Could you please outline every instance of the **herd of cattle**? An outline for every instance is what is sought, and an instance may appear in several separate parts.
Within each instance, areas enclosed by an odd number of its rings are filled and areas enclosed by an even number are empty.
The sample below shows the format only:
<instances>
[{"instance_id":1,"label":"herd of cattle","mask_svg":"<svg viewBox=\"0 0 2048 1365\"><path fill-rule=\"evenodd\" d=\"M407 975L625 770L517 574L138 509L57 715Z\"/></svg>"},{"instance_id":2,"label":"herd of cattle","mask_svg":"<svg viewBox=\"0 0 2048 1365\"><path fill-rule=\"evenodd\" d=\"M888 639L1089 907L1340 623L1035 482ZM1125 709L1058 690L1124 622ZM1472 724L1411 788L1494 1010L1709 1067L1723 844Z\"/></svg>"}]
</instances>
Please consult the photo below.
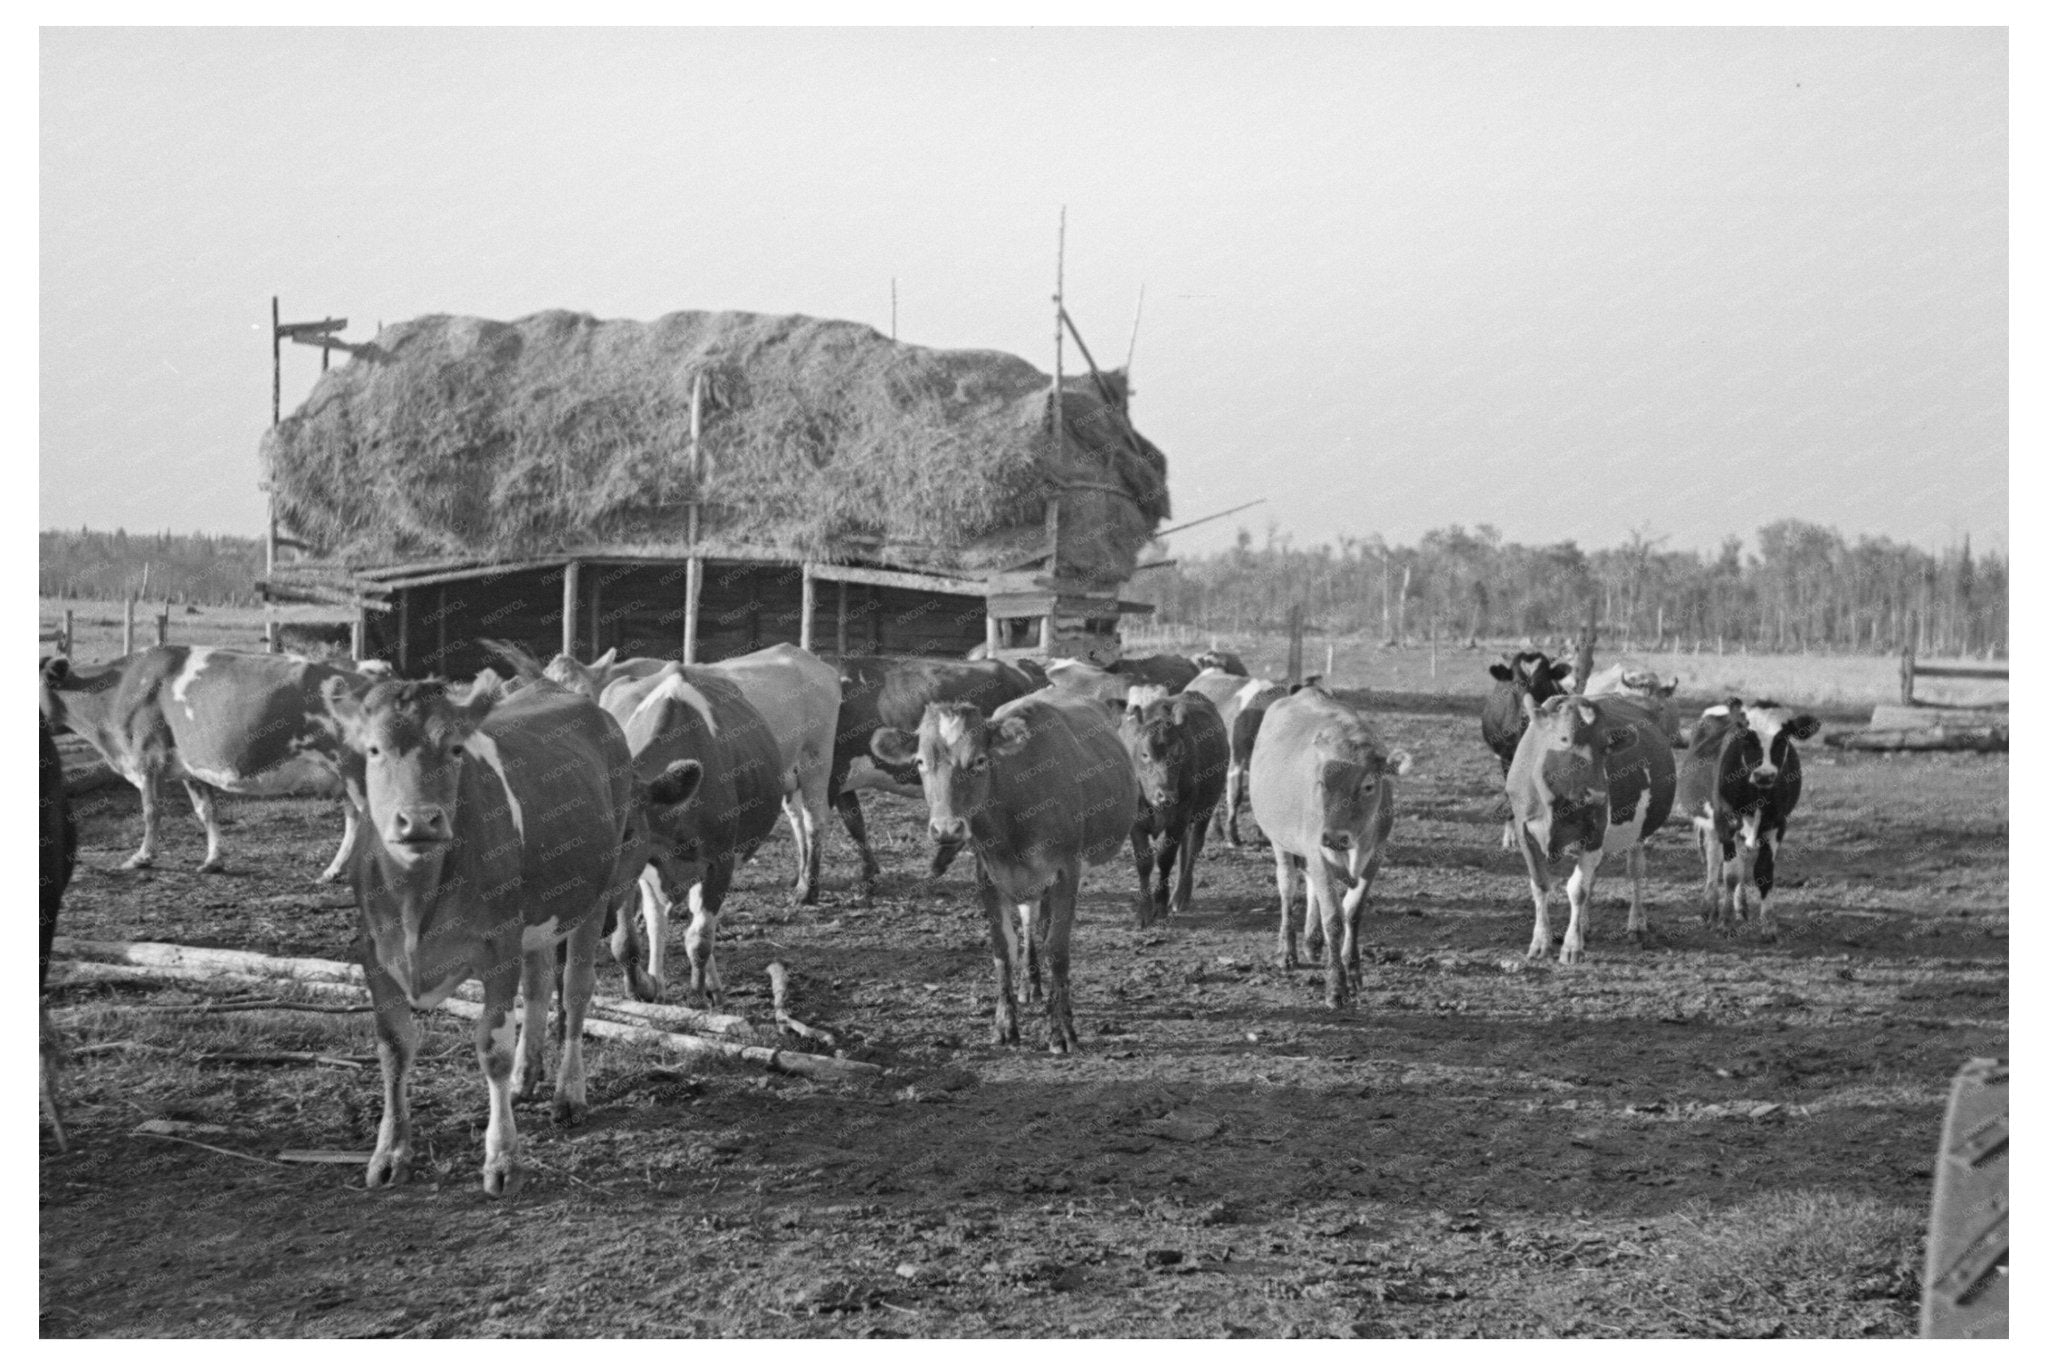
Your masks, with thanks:
<instances>
[{"instance_id":1,"label":"herd of cattle","mask_svg":"<svg viewBox=\"0 0 2048 1365\"><path fill-rule=\"evenodd\" d=\"M474 978L485 996L475 1042L490 1093L483 1184L496 1195L520 1182L512 1104L542 1084L547 1006L560 984L562 1027L552 1112L573 1122L588 1106L581 1036L603 938L641 1000L661 996L672 906L685 898L691 995L722 1001L715 937L732 876L787 815L794 838L794 899L815 902L829 807L860 850L863 903L882 874L862 820L862 790L923 799L938 873L970 849L996 977L995 1040L1018 1042L1017 994L1044 1001L1053 1053L1077 1046L1069 981L1070 940L1082 869L1133 849L1141 925L1189 909L1197 860L1212 833L1238 847L1245 803L1275 858L1282 964L1326 958L1326 1003L1342 1010L1357 996L1362 914L1394 820L1395 779L1413 768L1409 754L1387 746L1366 711L1320 687L1257 680L1228 652L1089 663L851 656L834 665L789 644L704 666L659 659L538 660L490 641L506 665L466 684L395 680L384 666L163 645L91 669L49 659L41 666L42 966L75 854L52 729L79 734L142 793L143 837L126 868L148 867L156 855L161 780L180 779L207 834L204 872L224 862L213 793L271 794L322 783L342 798L343 840L321 879L349 878L360 913L362 962L371 994L386 1098L368 1184L406 1180L411 1153L407 1083L418 1039L413 1017ZM1510 815L1503 843L1523 853L1536 914L1529 957L1549 953L1552 864L1572 862L1561 963L1581 958L1594 879L1606 856L1623 855L1634 881L1628 932L1643 936L1643 842L1677 812L1694 827L1706 870L1706 918L1727 926L1753 913L1768 939L1775 850L1801 792L1797 749L1818 722L1768 700L1713 705L1684 734L1666 682L1617 666L1570 693L1571 665L1525 651L1494 665L1481 734L1500 759ZM64 1138L49 1087L50 1031L45 1018L44 1101ZM1306 885L1303 923L1294 916L1296 879Z\"/></svg>"}]
</instances>

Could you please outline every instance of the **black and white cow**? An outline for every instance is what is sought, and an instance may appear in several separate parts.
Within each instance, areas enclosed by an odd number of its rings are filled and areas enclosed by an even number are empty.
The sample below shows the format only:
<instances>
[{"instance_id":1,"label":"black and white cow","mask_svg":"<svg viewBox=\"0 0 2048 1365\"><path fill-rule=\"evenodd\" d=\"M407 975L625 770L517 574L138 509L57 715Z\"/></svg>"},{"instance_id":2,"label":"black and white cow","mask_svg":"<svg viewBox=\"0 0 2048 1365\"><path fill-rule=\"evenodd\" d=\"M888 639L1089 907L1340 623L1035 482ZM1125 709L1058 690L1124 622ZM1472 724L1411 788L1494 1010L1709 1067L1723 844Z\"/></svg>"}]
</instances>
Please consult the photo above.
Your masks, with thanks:
<instances>
[{"instance_id":1,"label":"black and white cow","mask_svg":"<svg viewBox=\"0 0 2048 1365\"><path fill-rule=\"evenodd\" d=\"M1802 792L1801 764L1794 741L1809 739L1821 728L1818 719L1766 699L1745 704L1735 698L1704 711L1679 765L1678 805L1695 829L1705 865L1705 921L1729 929L1754 906L1761 939L1774 941L1777 930L1767 900L1775 880L1776 852Z\"/></svg>"}]
</instances>

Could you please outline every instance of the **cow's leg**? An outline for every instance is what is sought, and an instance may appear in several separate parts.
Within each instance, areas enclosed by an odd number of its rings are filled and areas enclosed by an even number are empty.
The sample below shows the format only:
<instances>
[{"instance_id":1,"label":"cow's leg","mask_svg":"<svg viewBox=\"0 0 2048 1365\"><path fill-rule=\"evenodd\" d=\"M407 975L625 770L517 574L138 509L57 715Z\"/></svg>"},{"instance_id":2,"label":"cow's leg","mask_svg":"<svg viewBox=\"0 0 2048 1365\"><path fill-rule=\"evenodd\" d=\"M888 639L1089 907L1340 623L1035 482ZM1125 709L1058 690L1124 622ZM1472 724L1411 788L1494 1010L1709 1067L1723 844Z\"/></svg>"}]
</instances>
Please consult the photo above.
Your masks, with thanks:
<instances>
[{"instance_id":1,"label":"cow's leg","mask_svg":"<svg viewBox=\"0 0 2048 1365\"><path fill-rule=\"evenodd\" d=\"M650 862L627 893L630 904L621 907L609 942L613 956L625 971L630 992L641 1001L657 1002L665 989L665 959L671 928L673 907L657 867Z\"/></svg>"},{"instance_id":2,"label":"cow's leg","mask_svg":"<svg viewBox=\"0 0 2048 1365\"><path fill-rule=\"evenodd\" d=\"M397 983L386 972L364 940L363 959L365 977L372 998L373 1018L385 1100L375 1148L366 1169L366 1185L373 1189L389 1184L403 1184L409 1179L411 1154L408 1088L419 1033L409 1003Z\"/></svg>"},{"instance_id":3,"label":"cow's leg","mask_svg":"<svg viewBox=\"0 0 2048 1365\"><path fill-rule=\"evenodd\" d=\"M1548 859L1538 847L1533 836L1524 830L1520 838L1534 909L1532 936L1526 958L1539 961L1548 955L1552 941L1548 910L1551 882Z\"/></svg>"},{"instance_id":4,"label":"cow's leg","mask_svg":"<svg viewBox=\"0 0 2048 1365\"><path fill-rule=\"evenodd\" d=\"M1720 841L1710 822L1695 820L1693 828L1704 871L1704 883L1702 892L1701 915L1702 922L1710 926L1716 922L1718 905L1718 890L1722 859Z\"/></svg>"},{"instance_id":5,"label":"cow's leg","mask_svg":"<svg viewBox=\"0 0 2048 1365\"><path fill-rule=\"evenodd\" d=\"M1563 966L1577 963L1583 955L1584 942L1590 931L1590 908L1602 852L1596 849L1580 854L1574 871L1567 884L1567 894L1570 904L1570 916L1558 960Z\"/></svg>"},{"instance_id":6,"label":"cow's leg","mask_svg":"<svg viewBox=\"0 0 2048 1365\"><path fill-rule=\"evenodd\" d=\"M342 803L344 819L344 830L340 844L329 866L322 872L317 880L321 883L332 883L352 866L360 828L360 822L355 804L345 797Z\"/></svg>"},{"instance_id":7,"label":"cow's leg","mask_svg":"<svg viewBox=\"0 0 2048 1365\"><path fill-rule=\"evenodd\" d=\"M691 992L715 1007L724 1005L724 997L715 952L716 935L722 904L733 877L733 859L727 857L708 860L704 865L702 878L691 887L688 897L691 917L685 936L685 947L691 963Z\"/></svg>"},{"instance_id":8,"label":"cow's leg","mask_svg":"<svg viewBox=\"0 0 2048 1365\"><path fill-rule=\"evenodd\" d=\"M1153 899L1151 890L1154 867L1154 856L1148 832L1141 821L1133 824L1130 835L1133 860L1139 883L1135 906L1137 925L1141 928L1149 926L1153 919Z\"/></svg>"},{"instance_id":9,"label":"cow's leg","mask_svg":"<svg viewBox=\"0 0 2048 1365\"><path fill-rule=\"evenodd\" d=\"M1646 850L1640 841L1630 847L1627 854L1627 865L1632 881L1631 907L1626 932L1632 944L1641 947L1648 941L1648 929L1644 897L1644 884L1646 868Z\"/></svg>"},{"instance_id":10,"label":"cow's leg","mask_svg":"<svg viewBox=\"0 0 2048 1365\"><path fill-rule=\"evenodd\" d=\"M1018 903L1015 909L1019 926L1017 971L1024 983L1026 1003L1036 1003L1044 998L1041 964L1046 927L1041 898Z\"/></svg>"},{"instance_id":11,"label":"cow's leg","mask_svg":"<svg viewBox=\"0 0 2048 1365\"><path fill-rule=\"evenodd\" d=\"M863 905L871 901L875 885L881 874L881 869L870 845L858 793L853 791L840 791L833 801L842 822L859 853L862 863L861 884L858 896Z\"/></svg>"},{"instance_id":12,"label":"cow's leg","mask_svg":"<svg viewBox=\"0 0 2048 1365\"><path fill-rule=\"evenodd\" d=\"M545 1075L546 1024L556 976L555 946L550 944L522 952L520 986L520 1024L511 1083L513 1099L522 1101L532 1098Z\"/></svg>"},{"instance_id":13,"label":"cow's leg","mask_svg":"<svg viewBox=\"0 0 2048 1365\"><path fill-rule=\"evenodd\" d=\"M1291 856L1276 842L1271 845L1275 862L1275 874L1279 897L1279 938L1278 955L1282 969L1293 969L1299 962L1297 933L1292 923L1293 866Z\"/></svg>"},{"instance_id":14,"label":"cow's leg","mask_svg":"<svg viewBox=\"0 0 2048 1365\"><path fill-rule=\"evenodd\" d=\"M1320 922L1327 950L1326 987L1326 1005L1333 1010L1344 1010L1350 1002L1350 983L1342 949L1343 937L1339 922L1341 899L1336 891L1332 866L1326 857L1318 853L1305 859L1304 871L1308 894L1307 910L1311 924Z\"/></svg>"},{"instance_id":15,"label":"cow's leg","mask_svg":"<svg viewBox=\"0 0 2048 1365\"><path fill-rule=\"evenodd\" d=\"M1183 836L1179 851L1180 858L1170 910L1174 913L1185 915L1191 911L1194 883L1195 867L1206 840L1207 818L1199 816L1188 821L1183 827Z\"/></svg>"},{"instance_id":16,"label":"cow's leg","mask_svg":"<svg viewBox=\"0 0 2048 1365\"><path fill-rule=\"evenodd\" d=\"M1174 890L1178 871L1185 870L1185 863L1176 861L1181 858L1186 823L1184 819L1179 825L1168 827L1160 832L1156 860L1158 876L1152 895L1153 917L1156 921L1164 921L1175 908L1185 911L1184 899Z\"/></svg>"},{"instance_id":17,"label":"cow's leg","mask_svg":"<svg viewBox=\"0 0 2048 1365\"><path fill-rule=\"evenodd\" d=\"M1355 843L1348 855L1348 868L1352 883L1343 896L1343 920L1345 936L1343 949L1347 964L1354 975L1358 972L1362 956L1362 935L1363 919L1369 912L1369 889L1380 867L1380 855L1377 847L1369 858L1361 856L1361 850Z\"/></svg>"},{"instance_id":18,"label":"cow's leg","mask_svg":"<svg viewBox=\"0 0 2048 1365\"><path fill-rule=\"evenodd\" d=\"M214 792L207 784L188 778L182 782L206 837L206 853L198 869L202 873L223 871L224 862L220 847L221 840Z\"/></svg>"},{"instance_id":19,"label":"cow's leg","mask_svg":"<svg viewBox=\"0 0 2048 1365\"><path fill-rule=\"evenodd\" d=\"M1762 942L1775 942L1779 937L1776 922L1769 909L1769 898L1775 879L1775 847L1778 839L1772 832L1762 832L1759 836L1754 863L1753 881L1755 889L1759 936Z\"/></svg>"},{"instance_id":20,"label":"cow's leg","mask_svg":"<svg viewBox=\"0 0 2048 1365\"><path fill-rule=\"evenodd\" d=\"M141 800L143 828L141 844L122 866L128 870L147 868L153 865L158 833L159 814L157 789L159 776L158 767L145 759L139 763L137 771L129 774L129 780L137 787Z\"/></svg>"},{"instance_id":21,"label":"cow's leg","mask_svg":"<svg viewBox=\"0 0 2048 1365\"><path fill-rule=\"evenodd\" d=\"M1226 831L1228 842L1235 849L1243 846L1239 825L1239 811L1246 792L1247 774L1245 765L1233 760L1227 769L1224 808L1227 812Z\"/></svg>"},{"instance_id":22,"label":"cow's leg","mask_svg":"<svg viewBox=\"0 0 2048 1365\"><path fill-rule=\"evenodd\" d=\"M602 914L592 914L570 934L562 994L563 1040L551 1117L558 1123L571 1124L580 1122L588 1111L586 1066L583 1039L584 1021L594 989L597 945L602 933Z\"/></svg>"},{"instance_id":23,"label":"cow's leg","mask_svg":"<svg viewBox=\"0 0 2048 1365\"><path fill-rule=\"evenodd\" d=\"M797 904L816 904L821 876L822 858L829 804L827 793L830 754L822 759L800 760L796 773L797 785L794 807L784 800L794 828L800 816L802 823L801 862L796 894Z\"/></svg>"},{"instance_id":24,"label":"cow's leg","mask_svg":"<svg viewBox=\"0 0 2048 1365\"><path fill-rule=\"evenodd\" d=\"M489 1114L485 1133L484 1188L487 1194L500 1196L515 1194L523 1181L512 1104L512 1079L518 1035L514 1012L518 975L508 963L482 973L485 1000L476 1024L474 1047L489 1090ZM545 954L549 959L551 972L552 949Z\"/></svg>"},{"instance_id":25,"label":"cow's leg","mask_svg":"<svg viewBox=\"0 0 2048 1365\"><path fill-rule=\"evenodd\" d=\"M1735 885L1730 893L1737 918L1746 921L1758 903L1755 871L1759 847L1759 835L1756 820L1752 818L1745 821L1735 840Z\"/></svg>"},{"instance_id":26,"label":"cow's leg","mask_svg":"<svg viewBox=\"0 0 2048 1365\"><path fill-rule=\"evenodd\" d=\"M1056 1055L1064 1055L1079 1049L1079 1041L1073 1018L1070 981L1070 943L1078 893L1079 863L1073 862L1063 869L1041 897L1041 930L1051 983L1046 999L1049 1050Z\"/></svg>"},{"instance_id":27,"label":"cow's leg","mask_svg":"<svg viewBox=\"0 0 2048 1365\"><path fill-rule=\"evenodd\" d=\"M1012 921L1012 910L976 860L977 890L981 898L989 930L995 977L995 1002L992 1041L998 1045L1018 1043L1020 1038L1016 1014L1014 972L1018 952L1017 937Z\"/></svg>"}]
</instances>

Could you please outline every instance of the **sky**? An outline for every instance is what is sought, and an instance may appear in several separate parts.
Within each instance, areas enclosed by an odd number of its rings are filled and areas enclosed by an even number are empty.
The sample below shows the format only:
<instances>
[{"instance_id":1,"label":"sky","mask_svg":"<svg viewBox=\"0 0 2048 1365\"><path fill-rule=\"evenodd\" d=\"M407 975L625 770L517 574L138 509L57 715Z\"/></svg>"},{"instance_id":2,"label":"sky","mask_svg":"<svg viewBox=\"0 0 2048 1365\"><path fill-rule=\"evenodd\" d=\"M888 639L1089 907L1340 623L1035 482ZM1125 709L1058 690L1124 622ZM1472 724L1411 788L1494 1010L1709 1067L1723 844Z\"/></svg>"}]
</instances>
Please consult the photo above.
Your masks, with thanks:
<instances>
[{"instance_id":1,"label":"sky","mask_svg":"<svg viewBox=\"0 0 2048 1365\"><path fill-rule=\"evenodd\" d=\"M551 307L640 320L683 308L791 312L889 325L892 278L901 340L1010 351L1050 371L1061 207L1067 305L1098 360L1133 365L1133 420L1166 453L1176 522L1263 497L1265 504L1167 539L1177 555L1277 532L1301 546L1376 535L1407 545L1433 527L1492 525L1506 540L1709 550L1783 516L1923 545L2008 546L2008 42L2003 28L491 30L43 28L39 43L39 524L261 534L257 444L270 419L270 298L289 321L346 316L350 340L428 312L511 319ZM318 378L319 352L287 345L282 398L289 414Z\"/></svg>"}]
</instances>

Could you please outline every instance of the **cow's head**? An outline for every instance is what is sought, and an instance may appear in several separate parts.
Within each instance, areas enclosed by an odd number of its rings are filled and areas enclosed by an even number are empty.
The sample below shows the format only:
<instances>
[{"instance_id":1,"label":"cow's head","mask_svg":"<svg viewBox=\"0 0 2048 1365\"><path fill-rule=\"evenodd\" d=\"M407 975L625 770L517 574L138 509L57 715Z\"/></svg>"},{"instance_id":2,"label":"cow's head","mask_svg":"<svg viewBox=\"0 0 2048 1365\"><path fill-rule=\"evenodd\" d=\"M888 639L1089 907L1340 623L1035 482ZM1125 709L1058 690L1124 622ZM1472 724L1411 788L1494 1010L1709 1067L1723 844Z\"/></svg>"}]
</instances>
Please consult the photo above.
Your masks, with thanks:
<instances>
[{"instance_id":1,"label":"cow's head","mask_svg":"<svg viewBox=\"0 0 2048 1365\"><path fill-rule=\"evenodd\" d=\"M1755 700L1741 710L1753 739L1754 750L1745 752L1745 760L1750 762L1749 778L1759 787L1769 787L1775 784L1789 760L1793 740L1807 740L1820 730L1820 722L1810 714L1795 714L1792 709L1770 700Z\"/></svg>"},{"instance_id":2,"label":"cow's head","mask_svg":"<svg viewBox=\"0 0 2048 1365\"><path fill-rule=\"evenodd\" d=\"M1244 667L1241 660L1235 654L1217 649L1211 649L1193 656L1191 661L1196 664L1198 668L1211 669L1240 676L1244 674Z\"/></svg>"},{"instance_id":3,"label":"cow's head","mask_svg":"<svg viewBox=\"0 0 2048 1365\"><path fill-rule=\"evenodd\" d=\"M1573 665L1567 661L1554 661L1547 655L1537 651L1523 651L1489 666L1489 673L1495 680L1512 684L1518 695L1527 695L1540 704L1561 693L1573 670Z\"/></svg>"},{"instance_id":4,"label":"cow's head","mask_svg":"<svg viewBox=\"0 0 2048 1365\"><path fill-rule=\"evenodd\" d=\"M901 767L915 762L929 811L929 829L934 843L942 857L956 852L968 840L968 821L988 803L993 789L993 766L1019 753L1029 736L1028 722L1016 715L993 721L972 703L930 703L915 734L893 727L879 727L870 740L870 749L880 762Z\"/></svg>"},{"instance_id":5,"label":"cow's head","mask_svg":"<svg viewBox=\"0 0 2048 1365\"><path fill-rule=\"evenodd\" d=\"M578 694L597 700L609 678L609 670L616 658L616 646L585 666L569 654L557 654L546 667L542 676Z\"/></svg>"},{"instance_id":6,"label":"cow's head","mask_svg":"<svg viewBox=\"0 0 2048 1365\"><path fill-rule=\"evenodd\" d=\"M1641 738L1634 723L1603 720L1600 709L1594 702L1561 693L1540 704L1530 697L1522 702L1528 726L1520 744L1540 766L1541 780L1554 808L1561 811L1605 803L1607 795L1606 762L1608 756L1633 747Z\"/></svg>"},{"instance_id":7,"label":"cow's head","mask_svg":"<svg viewBox=\"0 0 2048 1365\"><path fill-rule=\"evenodd\" d=\"M1341 853L1362 842L1369 846L1383 827L1378 820L1389 779L1409 773L1413 767L1411 756L1401 748L1383 754L1375 745L1347 744L1338 752L1318 751L1316 779L1316 805L1320 808L1322 846Z\"/></svg>"},{"instance_id":8,"label":"cow's head","mask_svg":"<svg viewBox=\"0 0 2048 1365\"><path fill-rule=\"evenodd\" d=\"M1192 714L1203 711L1214 717L1213 725L1220 736L1221 720L1212 703L1199 694L1184 693L1168 697L1162 688L1133 687L1121 727L1121 737L1131 755L1144 805L1164 820L1170 820L1187 776L1201 760L1197 738L1189 722ZM1140 694L1148 691L1160 694L1141 699ZM1220 751L1227 762L1227 744Z\"/></svg>"},{"instance_id":9,"label":"cow's head","mask_svg":"<svg viewBox=\"0 0 2048 1365\"><path fill-rule=\"evenodd\" d=\"M472 736L500 699L500 687L482 678L458 701L443 682L379 682L358 696L345 677L330 677L321 688L322 700L362 782L364 817L398 866L409 869L439 857L454 840L461 778Z\"/></svg>"}]
</instances>

